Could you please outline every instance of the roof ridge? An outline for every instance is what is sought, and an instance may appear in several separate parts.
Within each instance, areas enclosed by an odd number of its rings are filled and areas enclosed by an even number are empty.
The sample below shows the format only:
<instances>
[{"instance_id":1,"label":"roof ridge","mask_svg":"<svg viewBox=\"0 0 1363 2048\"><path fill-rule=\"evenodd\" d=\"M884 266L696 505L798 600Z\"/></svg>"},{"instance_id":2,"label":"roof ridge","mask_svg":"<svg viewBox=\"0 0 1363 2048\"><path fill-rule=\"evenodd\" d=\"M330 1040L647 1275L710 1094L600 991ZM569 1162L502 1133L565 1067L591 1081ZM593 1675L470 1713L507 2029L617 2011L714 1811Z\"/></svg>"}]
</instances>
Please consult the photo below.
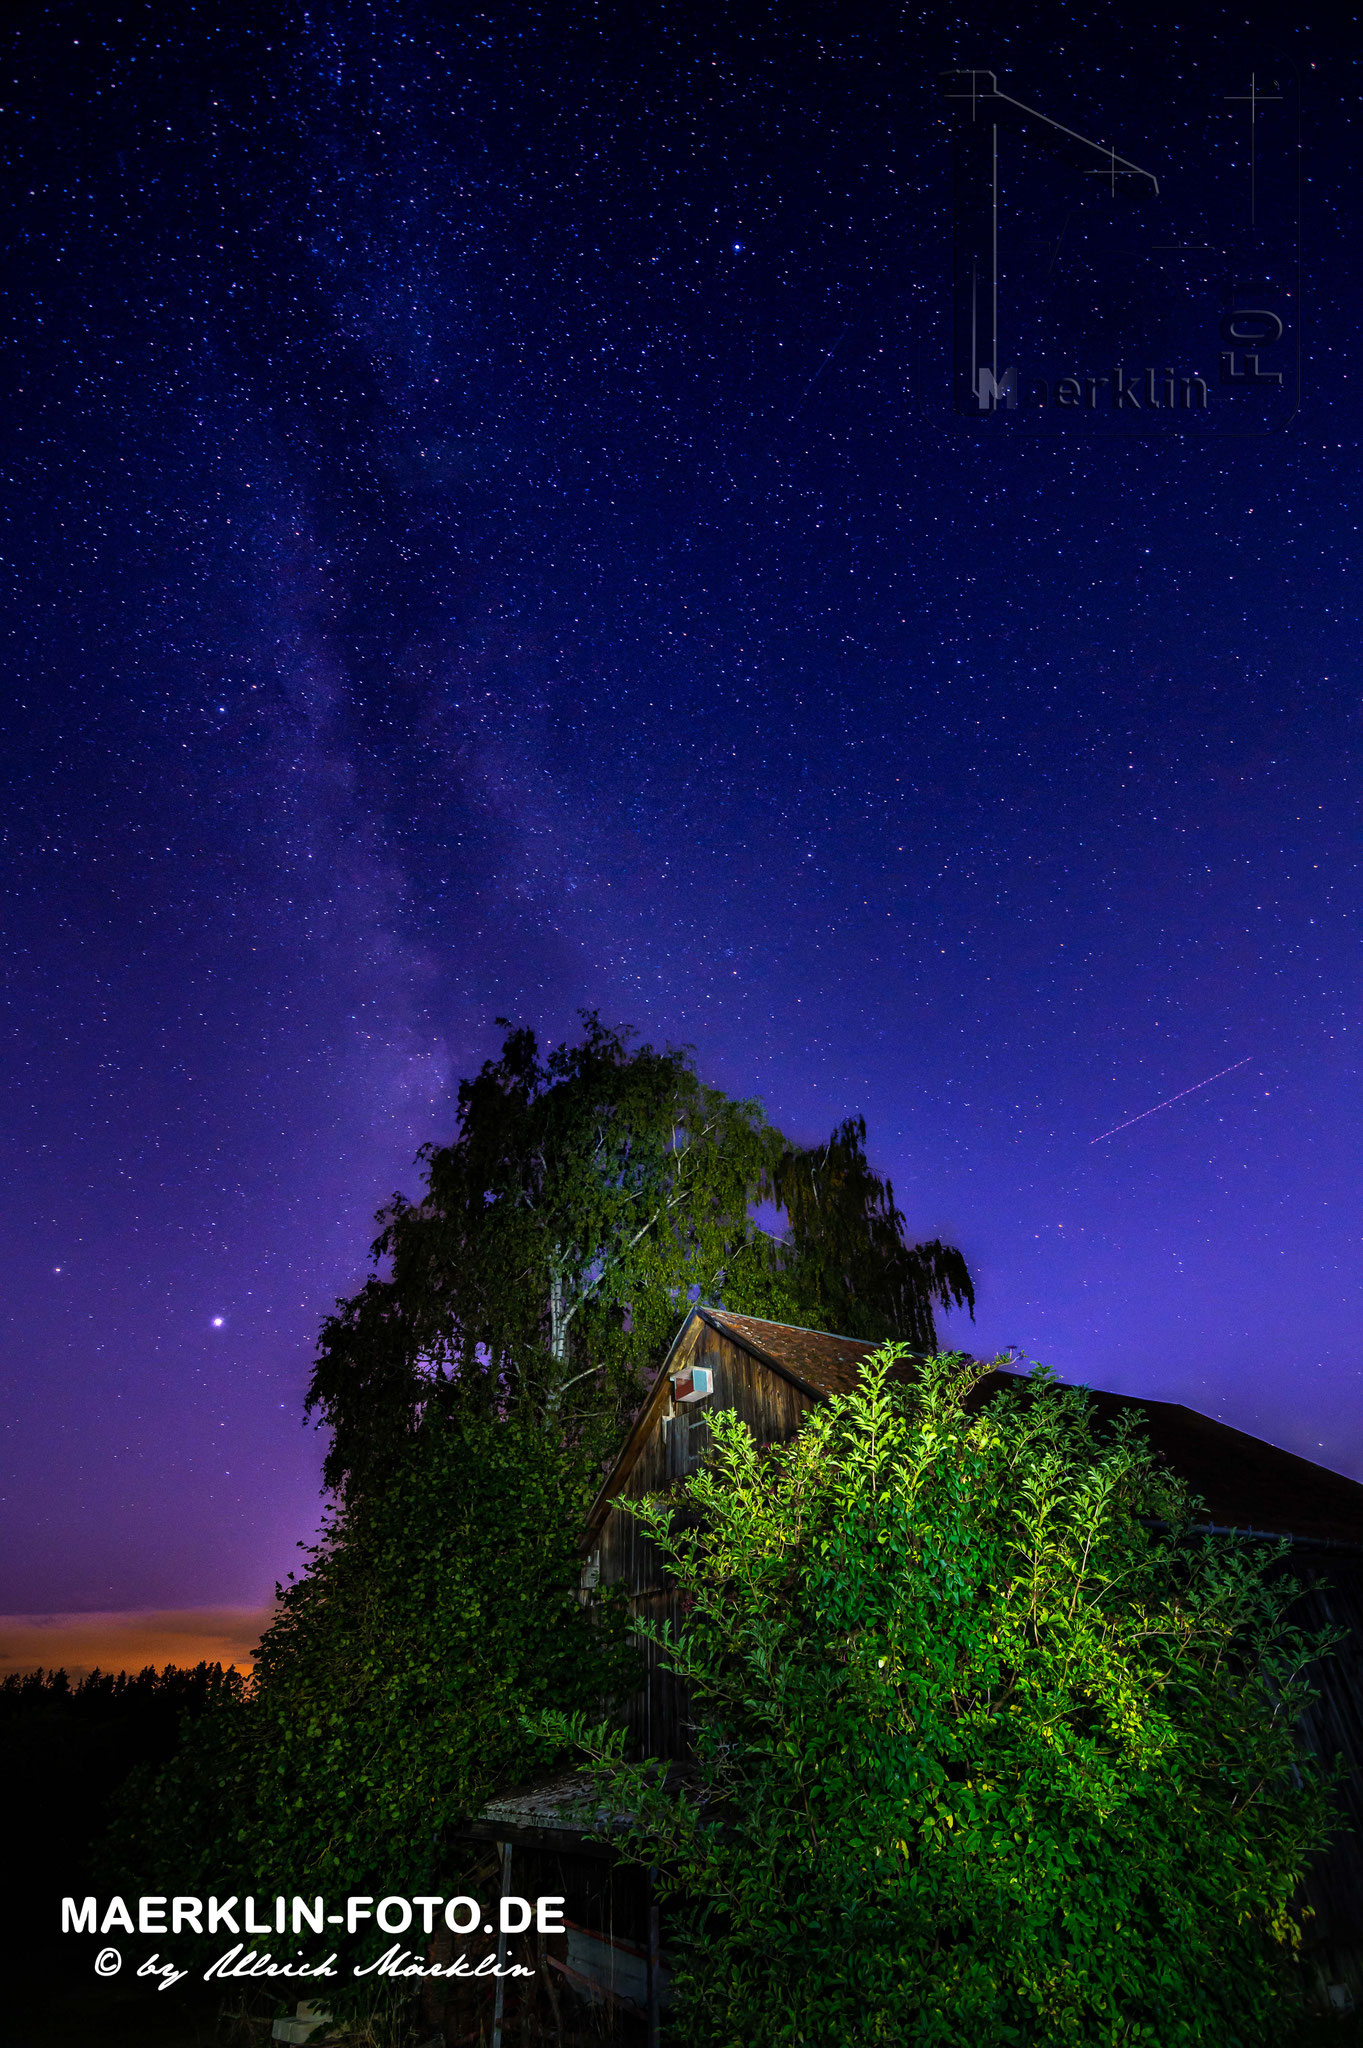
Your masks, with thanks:
<instances>
[{"instance_id":1,"label":"roof ridge","mask_svg":"<svg viewBox=\"0 0 1363 2048\"><path fill-rule=\"evenodd\" d=\"M1168 1402L1145 1399L1139 1396L1122 1396L1148 1406L1177 1409L1199 1421L1209 1423L1277 1455L1287 1457L1307 1466L1312 1470L1340 1479L1353 1486L1362 1486L1363 1482L1336 1468L1308 1458L1301 1452L1228 1422L1221 1416L1212 1415L1185 1402Z\"/></svg>"},{"instance_id":2,"label":"roof ridge","mask_svg":"<svg viewBox=\"0 0 1363 2048\"><path fill-rule=\"evenodd\" d=\"M770 1319L748 1315L742 1312L719 1308L708 1304L696 1304L704 1313L741 1321L760 1323L769 1328L794 1331L799 1334L826 1337L834 1341L865 1345L869 1348L878 1348L879 1343L895 1340L876 1340L850 1336L840 1333L818 1330L802 1325L790 1325Z\"/></svg>"}]
</instances>

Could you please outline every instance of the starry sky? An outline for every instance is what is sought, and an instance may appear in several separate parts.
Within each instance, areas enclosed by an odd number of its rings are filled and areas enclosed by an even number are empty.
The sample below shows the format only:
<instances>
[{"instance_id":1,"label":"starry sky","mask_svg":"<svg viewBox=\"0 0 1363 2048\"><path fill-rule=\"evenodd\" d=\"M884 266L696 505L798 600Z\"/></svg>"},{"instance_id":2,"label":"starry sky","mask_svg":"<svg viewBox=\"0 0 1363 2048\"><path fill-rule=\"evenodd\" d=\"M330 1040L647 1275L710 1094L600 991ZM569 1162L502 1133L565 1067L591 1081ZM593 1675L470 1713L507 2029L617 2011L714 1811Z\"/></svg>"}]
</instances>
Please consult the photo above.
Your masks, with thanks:
<instances>
[{"instance_id":1,"label":"starry sky","mask_svg":"<svg viewBox=\"0 0 1363 2048\"><path fill-rule=\"evenodd\" d=\"M1148 10L1137 34L1097 8L981 12L683 6L177 6L21 6L4 42L3 500L4 974L0 1612L187 1610L260 1604L317 1524L320 1440L299 1418L320 1318L362 1279L375 1207L416 1182L416 1147L451 1133L454 1086L500 1045L499 1014L561 1039L584 1004L650 1038L694 1043L701 1070L805 1141L858 1112L916 1234L959 1243L978 1280L979 1314L946 1334L983 1354L1013 1345L1072 1379L1188 1403L1363 1478L1358 566L1356 58L1342 38L1271 12ZM989 67L1018 99L1158 170L1160 213L1010 136L1001 235L1001 346L1047 377L1150 363L1210 379L1206 414L953 410L953 230L961 243L960 117L937 83L953 67ZM1262 396L1216 383L1227 288L1280 309L1285 383ZM1283 87L1258 117L1259 254L1237 243L1249 165L1248 79Z\"/></svg>"}]
</instances>

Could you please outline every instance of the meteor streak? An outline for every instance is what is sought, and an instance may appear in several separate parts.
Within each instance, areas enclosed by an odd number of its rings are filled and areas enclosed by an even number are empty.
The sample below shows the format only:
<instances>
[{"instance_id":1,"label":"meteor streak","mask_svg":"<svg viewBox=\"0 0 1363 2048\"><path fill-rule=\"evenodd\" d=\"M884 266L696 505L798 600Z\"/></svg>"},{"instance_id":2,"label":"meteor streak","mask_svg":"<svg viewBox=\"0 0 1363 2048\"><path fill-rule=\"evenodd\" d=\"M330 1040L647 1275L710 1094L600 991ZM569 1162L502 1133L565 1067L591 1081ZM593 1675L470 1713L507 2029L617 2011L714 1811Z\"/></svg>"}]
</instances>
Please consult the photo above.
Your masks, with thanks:
<instances>
[{"instance_id":1,"label":"meteor streak","mask_svg":"<svg viewBox=\"0 0 1363 2048\"><path fill-rule=\"evenodd\" d=\"M1175 1102L1248 1063L1253 1056L1246 1056L1244 1059L1185 1089L1094 1138L1090 1143L1095 1144L1129 1127L1136 1122Z\"/></svg>"}]
</instances>

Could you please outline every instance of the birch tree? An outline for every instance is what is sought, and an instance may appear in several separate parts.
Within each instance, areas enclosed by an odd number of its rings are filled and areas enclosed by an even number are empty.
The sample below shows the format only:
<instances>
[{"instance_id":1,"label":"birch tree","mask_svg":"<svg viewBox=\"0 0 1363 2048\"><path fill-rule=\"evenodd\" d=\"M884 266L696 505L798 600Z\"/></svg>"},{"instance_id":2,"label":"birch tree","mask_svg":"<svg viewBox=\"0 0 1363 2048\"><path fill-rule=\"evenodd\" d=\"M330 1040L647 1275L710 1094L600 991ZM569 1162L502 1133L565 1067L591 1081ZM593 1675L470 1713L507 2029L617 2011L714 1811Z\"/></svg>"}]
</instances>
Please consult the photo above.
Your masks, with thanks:
<instances>
[{"instance_id":1,"label":"birch tree","mask_svg":"<svg viewBox=\"0 0 1363 2048\"><path fill-rule=\"evenodd\" d=\"M962 1254L943 1244L909 1245L891 1186L868 1167L862 1121L844 1122L825 1146L800 1149L768 1122L758 1102L732 1097L698 1078L689 1048L634 1045L586 1012L582 1039L541 1055L533 1032L508 1026L501 1054L460 1086L454 1141L424 1148L425 1190L415 1202L398 1194L380 1214L372 1277L324 1325L308 1406L333 1433L326 1480L342 1490L375 1476L431 1409L457 1404L495 1415L532 1414L597 1458L610 1448L685 1307L694 1302L933 1348L933 1306L974 1305ZM759 1202L774 1203L783 1228L769 1232L752 1215Z\"/></svg>"}]
</instances>

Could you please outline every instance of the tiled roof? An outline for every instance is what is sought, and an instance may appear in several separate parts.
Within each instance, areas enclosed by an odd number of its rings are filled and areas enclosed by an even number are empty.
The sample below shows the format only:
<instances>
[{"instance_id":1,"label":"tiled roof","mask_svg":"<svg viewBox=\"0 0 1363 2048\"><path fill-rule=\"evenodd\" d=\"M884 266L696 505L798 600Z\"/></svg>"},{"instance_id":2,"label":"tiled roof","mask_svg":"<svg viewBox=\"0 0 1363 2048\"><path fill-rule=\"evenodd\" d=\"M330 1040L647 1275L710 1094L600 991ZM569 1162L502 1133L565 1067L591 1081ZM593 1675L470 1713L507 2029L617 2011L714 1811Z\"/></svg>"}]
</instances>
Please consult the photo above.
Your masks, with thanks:
<instances>
[{"instance_id":1,"label":"tiled roof","mask_svg":"<svg viewBox=\"0 0 1363 2048\"><path fill-rule=\"evenodd\" d=\"M874 1343L705 1308L700 1311L705 1321L764 1361L790 1374L814 1392L827 1395L854 1391L860 1364L877 1347Z\"/></svg>"}]
</instances>

